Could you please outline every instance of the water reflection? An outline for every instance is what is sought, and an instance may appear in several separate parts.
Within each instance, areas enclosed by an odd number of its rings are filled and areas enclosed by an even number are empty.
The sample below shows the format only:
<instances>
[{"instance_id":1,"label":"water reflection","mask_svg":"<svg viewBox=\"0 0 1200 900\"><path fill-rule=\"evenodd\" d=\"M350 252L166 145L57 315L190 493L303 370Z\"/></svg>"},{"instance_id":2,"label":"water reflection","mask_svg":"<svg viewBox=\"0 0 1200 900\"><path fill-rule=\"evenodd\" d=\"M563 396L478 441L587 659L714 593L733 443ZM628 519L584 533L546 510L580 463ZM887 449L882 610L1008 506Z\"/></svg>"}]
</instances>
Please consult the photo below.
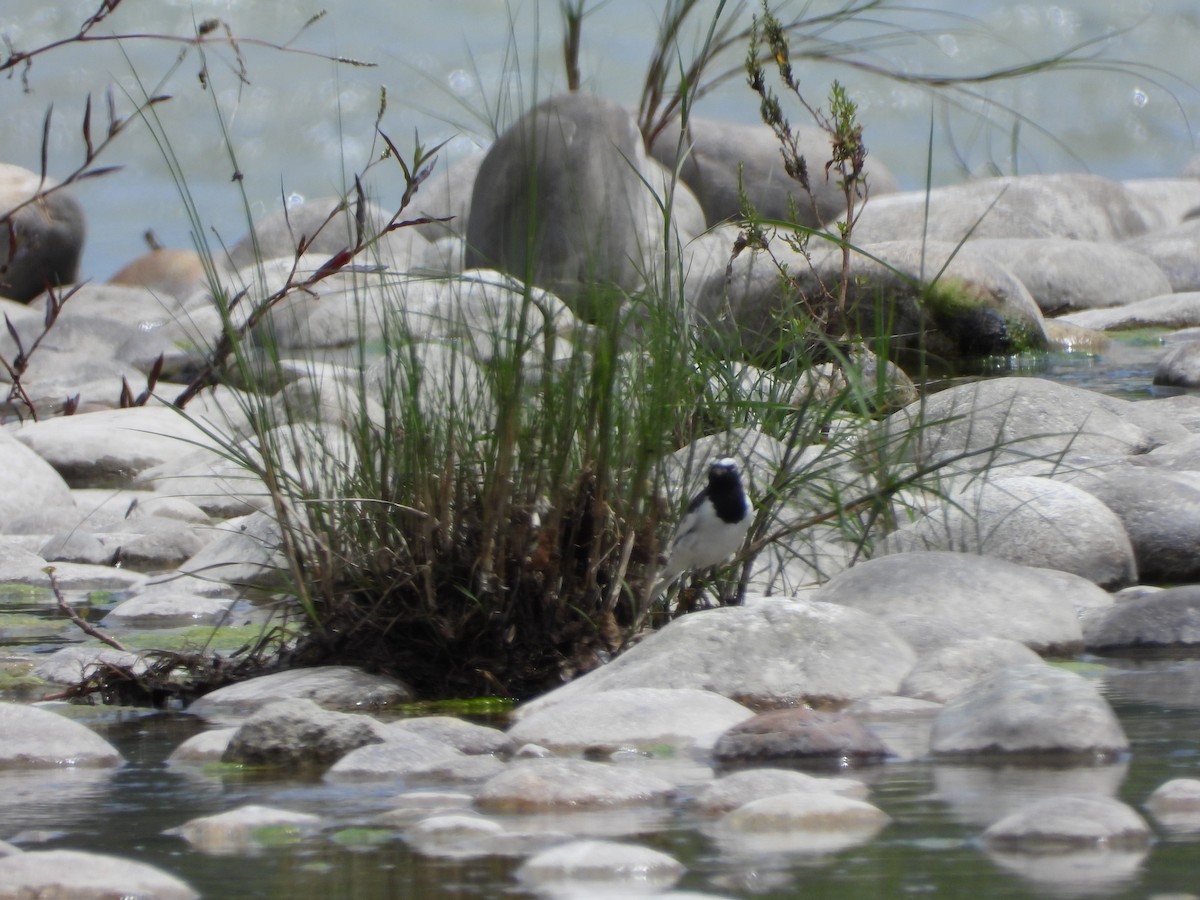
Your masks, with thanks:
<instances>
[{"instance_id":1,"label":"water reflection","mask_svg":"<svg viewBox=\"0 0 1200 900\"><path fill-rule=\"evenodd\" d=\"M1129 762L1121 761L1112 764L1069 768L1062 767L1022 765L980 765L938 764L933 767L934 792L938 800L944 803L956 821L969 825L986 827L1035 800L1051 794L1095 794L1112 797L1116 796L1128 773Z\"/></svg>"},{"instance_id":2,"label":"water reflection","mask_svg":"<svg viewBox=\"0 0 1200 900\"><path fill-rule=\"evenodd\" d=\"M1100 848L1064 853L1046 854L986 851L987 857L998 866L1034 883L1040 896L1069 897L1099 897L1119 894L1134 883L1150 851L1109 850Z\"/></svg>"}]
</instances>

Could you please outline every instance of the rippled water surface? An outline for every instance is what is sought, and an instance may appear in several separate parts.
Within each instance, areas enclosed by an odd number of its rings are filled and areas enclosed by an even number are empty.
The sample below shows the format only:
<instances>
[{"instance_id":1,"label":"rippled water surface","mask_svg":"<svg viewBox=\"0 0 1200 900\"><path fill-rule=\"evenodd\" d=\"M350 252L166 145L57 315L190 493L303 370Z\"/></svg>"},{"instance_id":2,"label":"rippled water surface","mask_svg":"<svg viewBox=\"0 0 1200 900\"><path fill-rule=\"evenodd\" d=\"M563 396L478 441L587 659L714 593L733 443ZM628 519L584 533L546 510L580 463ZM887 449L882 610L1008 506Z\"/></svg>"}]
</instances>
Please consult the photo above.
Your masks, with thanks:
<instances>
[{"instance_id":1,"label":"rippled water surface","mask_svg":"<svg viewBox=\"0 0 1200 900\"><path fill-rule=\"evenodd\" d=\"M83 273L102 279L143 250L142 233L151 228L167 245L189 247L193 228L231 244L246 230L241 187L254 215L277 208L285 197L324 195L342 190L380 149L372 135L382 87L388 88L383 127L406 149L416 129L428 143L451 139L443 155L452 159L490 141L494 124L565 84L560 51L559 4L550 0L334 0L324 3L289 0L127 0L94 33L189 35L205 20L220 19L239 37L287 44L313 13L329 10L291 46L327 56L346 56L376 64L372 69L334 64L318 56L277 52L245 39L238 56L210 47L208 88L201 87L198 58L190 54L177 66L179 43L139 39L65 47L35 59L32 68L0 83L7 124L0 131L0 160L39 169L43 114L55 107L48 148L50 174L62 176L76 166L84 150L79 130L87 93L96 96L93 131L102 131L102 95L111 84L121 116L144 94L168 94L173 98L156 109L169 145L162 149L141 125L130 130L102 158L123 171L80 187L91 225ZM870 151L895 172L904 187L922 187L929 166L936 184L978 174L1086 169L1118 178L1176 176L1195 152L1191 123L1200 119L1195 49L1200 7L1190 0L1068 0L1055 4L982 0L934 0L922 3L889 3L854 25L814 31L809 50L853 41L863 65L911 74L988 74L1076 48L1089 65L1012 80L976 83L969 91L943 92L938 101L916 86L829 63L799 64L798 74L814 102L823 102L831 78L841 78L859 104ZM581 65L585 86L632 106L637 102L661 2L588 0ZM98 0L0 0L0 32L25 51L72 33ZM742 78L701 100L696 113L741 122L757 121L757 107ZM200 223L189 222L163 156L176 156L201 214ZM379 166L367 186L388 206L400 196L395 167ZM808 5L813 16L842 5L819 0ZM737 70L745 49L738 46L724 64ZM699 41L698 29L683 36L685 55Z\"/></svg>"},{"instance_id":2,"label":"rippled water surface","mask_svg":"<svg viewBox=\"0 0 1200 900\"><path fill-rule=\"evenodd\" d=\"M968 891L980 900L1040 896L1133 898L1193 889L1198 848L1195 835L1160 833L1148 854L1110 854L1103 868L1052 858L1007 858L987 854L978 840L983 829L1001 814L1068 784L1078 790L1110 790L1138 809L1156 786L1173 777L1195 777L1200 755L1195 736L1200 726L1200 660L1094 660L1091 672L1108 695L1132 743L1131 759L1116 764L1070 771L901 762L856 772L871 784L871 799L894 820L870 845L832 855L739 858L726 853L687 813L652 817L640 832L624 836L674 855L689 868L679 888L742 897L893 898L903 896L961 897ZM88 721L120 749L130 762L117 772L60 774L18 789L19 779L5 777L0 800L6 831L28 847L71 847L135 857L173 872L210 897L388 897L457 898L524 897L512 875L518 862L510 859L440 859L415 853L397 834L364 836L375 815L390 808L400 783L344 785L171 770L162 762L172 748L198 729L198 723L184 715L119 715L103 710ZM299 841L250 854L215 856L188 850L182 839L162 833L192 817L220 812L252 802L323 815L322 830Z\"/></svg>"}]
</instances>

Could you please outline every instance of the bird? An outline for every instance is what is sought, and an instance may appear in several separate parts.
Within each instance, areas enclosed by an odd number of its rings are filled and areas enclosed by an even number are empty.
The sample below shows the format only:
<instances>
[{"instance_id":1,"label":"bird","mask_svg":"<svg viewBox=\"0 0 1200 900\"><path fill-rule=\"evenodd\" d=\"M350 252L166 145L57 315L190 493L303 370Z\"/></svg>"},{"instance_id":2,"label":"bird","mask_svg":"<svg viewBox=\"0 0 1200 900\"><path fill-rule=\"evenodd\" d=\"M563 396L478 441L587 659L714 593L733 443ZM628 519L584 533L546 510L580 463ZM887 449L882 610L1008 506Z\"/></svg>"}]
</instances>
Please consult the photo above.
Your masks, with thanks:
<instances>
[{"instance_id":1,"label":"bird","mask_svg":"<svg viewBox=\"0 0 1200 900\"><path fill-rule=\"evenodd\" d=\"M725 561L741 548L752 521L753 510L742 485L737 462L726 456L709 464L707 486L689 502L671 541L665 564L652 595L657 595L685 572L713 567Z\"/></svg>"}]
</instances>

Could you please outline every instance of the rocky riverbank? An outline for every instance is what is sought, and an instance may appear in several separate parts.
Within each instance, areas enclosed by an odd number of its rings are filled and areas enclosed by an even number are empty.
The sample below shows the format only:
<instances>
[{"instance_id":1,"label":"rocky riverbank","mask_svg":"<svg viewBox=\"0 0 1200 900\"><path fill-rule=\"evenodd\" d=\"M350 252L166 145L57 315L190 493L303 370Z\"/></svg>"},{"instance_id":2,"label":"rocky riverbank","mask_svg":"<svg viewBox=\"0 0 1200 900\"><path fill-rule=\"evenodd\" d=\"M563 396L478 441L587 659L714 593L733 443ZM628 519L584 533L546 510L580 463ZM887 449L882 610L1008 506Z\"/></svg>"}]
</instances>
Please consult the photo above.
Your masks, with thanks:
<instances>
[{"instance_id":1,"label":"rocky riverbank","mask_svg":"<svg viewBox=\"0 0 1200 900\"><path fill-rule=\"evenodd\" d=\"M667 890L684 874L678 860L633 838L683 806L705 818L705 835L726 854L827 854L875 840L890 819L872 800L870 771L914 758L1056 768L1038 789L1050 799L1006 798L977 821L981 848L1035 878L1048 855L1079 880L1129 877L1150 853L1156 828L1200 829L1200 782L1171 780L1146 798L1155 826L1115 797L1131 744L1102 691L1072 668L1046 663L1087 653L1194 648L1200 597L1200 399L1188 394L1133 403L1035 378L1006 377L960 385L899 407L862 434L873 441L920 433L903 451L909 464L943 466L938 488L900 497L906 516L866 561L836 539L762 558L744 606L701 611L676 620L604 666L520 707L505 732L446 717L396 719L395 708L414 699L405 683L338 667L275 674L207 694L188 709L207 729L175 750L169 764L203 774L211 764L246 765L389 792L362 820L433 856L521 858L517 879L533 892ZM240 384L201 393L183 416L164 405L203 364L222 325L198 260L160 251L126 269L114 285L85 284L65 302L8 398L0 438L0 586L27 604L54 606L47 566L69 600L104 607L103 629L134 638L122 654L63 625L57 635L72 645L49 654L8 653L6 676L51 692L108 660L143 666L139 653L203 626L243 643L272 613L247 599L246 589L277 583L280 539L266 488L230 460L230 445L255 453ZM398 289L429 373L453 343L484 368L523 294L509 272L532 272L546 323L538 356L569 356L582 319L580 273L631 291L663 260L682 252L682 298L697 321L720 319L750 350L765 341L783 298L777 268L758 251L731 258L738 164L764 206L780 194L779 156L769 133L697 122L668 230L649 194L676 158L632 139L627 113L592 97L556 100L517 126L549 142L538 180L554 203L521 213L553 224L533 247L509 238L519 226L520 171L503 140L485 157L451 169L422 190L430 213L456 218L392 232L377 248L389 289L347 271L293 294L275 310L270 343L283 357L274 401L334 427L345 423L360 341L375 342ZM1054 347L1102 347L1105 330L1155 326L1173 330L1156 383L1195 387L1192 328L1200 326L1200 236L1190 215L1200 207L1200 179L1122 183L1078 174L995 179L913 194L890 192L883 168L855 233L870 254L852 271L861 302L884 293L894 305L898 335L920 327L945 359ZM0 704L0 770L21 791L66 768L112 773L124 760L109 743L45 705ZM333 207L314 202L268 221L222 259L222 277L264 295L299 271L314 271L345 245L354 217L341 213L297 260L296 237L312 234ZM8 845L0 862L0 892L52 888L192 897L187 884L135 862ZM179 821L174 832L190 853L251 853L265 828L320 832L325 820L279 803ZM771 483L781 452L770 436L747 430L713 437L741 459L753 492ZM54 301L44 294L28 303L0 299L11 326L0 351L10 362L33 347ZM942 268L959 302L924 318L917 278ZM866 480L857 458L822 462L847 497ZM137 392L155 370L154 400L119 409L122 378ZM840 263L818 251L809 274L820 279ZM29 189L28 178L8 172L10 193Z\"/></svg>"}]
</instances>

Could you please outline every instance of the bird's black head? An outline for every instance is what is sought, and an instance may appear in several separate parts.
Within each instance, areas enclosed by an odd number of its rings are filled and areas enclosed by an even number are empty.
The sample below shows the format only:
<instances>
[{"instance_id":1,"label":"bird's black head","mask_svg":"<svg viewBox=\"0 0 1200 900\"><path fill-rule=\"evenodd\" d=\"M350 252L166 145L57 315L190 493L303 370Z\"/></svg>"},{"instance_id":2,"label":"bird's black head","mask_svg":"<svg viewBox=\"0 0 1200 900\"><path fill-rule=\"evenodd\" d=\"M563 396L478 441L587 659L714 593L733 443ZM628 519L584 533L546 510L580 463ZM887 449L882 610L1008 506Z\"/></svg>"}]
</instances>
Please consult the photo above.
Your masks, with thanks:
<instances>
[{"instance_id":1,"label":"bird's black head","mask_svg":"<svg viewBox=\"0 0 1200 900\"><path fill-rule=\"evenodd\" d=\"M707 493L719 517L726 522L740 522L747 513L747 503L736 462L731 458L723 458L715 461L709 466Z\"/></svg>"}]
</instances>

